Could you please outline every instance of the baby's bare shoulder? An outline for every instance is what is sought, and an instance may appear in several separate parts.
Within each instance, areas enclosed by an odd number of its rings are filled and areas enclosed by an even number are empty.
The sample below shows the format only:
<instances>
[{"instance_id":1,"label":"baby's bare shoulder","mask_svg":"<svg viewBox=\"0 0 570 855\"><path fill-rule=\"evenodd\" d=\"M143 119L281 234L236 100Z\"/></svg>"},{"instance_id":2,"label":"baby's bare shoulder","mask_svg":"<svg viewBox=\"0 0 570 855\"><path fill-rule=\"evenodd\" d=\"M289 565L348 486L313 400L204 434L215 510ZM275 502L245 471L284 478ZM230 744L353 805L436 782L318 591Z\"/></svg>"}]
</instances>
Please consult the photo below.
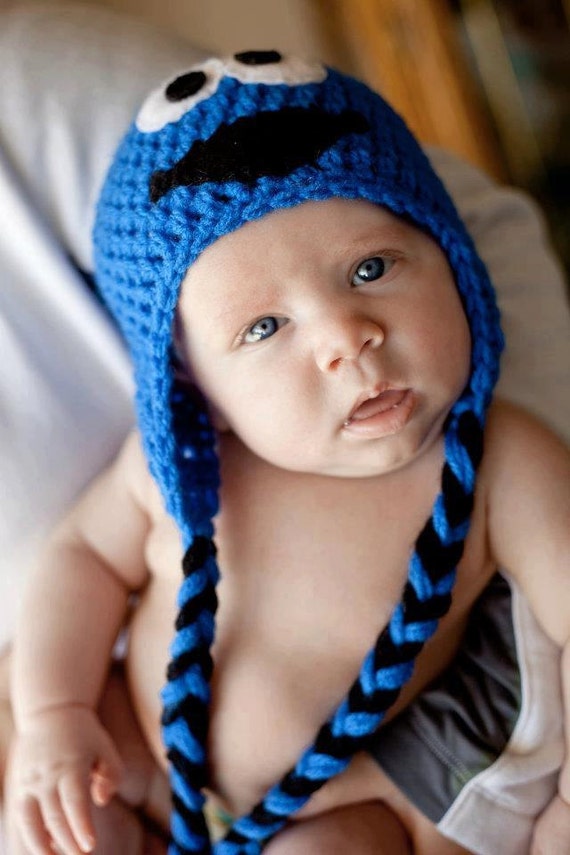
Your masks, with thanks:
<instances>
[{"instance_id":1,"label":"baby's bare shoulder","mask_svg":"<svg viewBox=\"0 0 570 855\"><path fill-rule=\"evenodd\" d=\"M107 567L113 568L135 589L144 583L146 576L143 557L146 540L152 524L154 485L148 471L138 435L134 432L128 436L116 457L87 489L53 534L53 540L76 550L86 550L99 557Z\"/></svg>"},{"instance_id":2,"label":"baby's bare shoulder","mask_svg":"<svg viewBox=\"0 0 570 855\"><path fill-rule=\"evenodd\" d=\"M141 511L153 519L165 514L159 490L150 473L139 432L135 429L128 435L115 459L102 477L109 489L126 493Z\"/></svg>"},{"instance_id":3,"label":"baby's bare shoulder","mask_svg":"<svg viewBox=\"0 0 570 855\"><path fill-rule=\"evenodd\" d=\"M151 510L156 490L154 482L150 474L142 446L141 438L138 430L133 430L126 439L113 465L113 477L122 483L142 509L148 512Z\"/></svg>"},{"instance_id":4,"label":"baby's bare shoulder","mask_svg":"<svg viewBox=\"0 0 570 855\"><path fill-rule=\"evenodd\" d=\"M503 497L513 490L519 491L525 487L547 486L551 490L564 486L562 475L567 474L570 463L569 449L561 439L543 423L527 411L511 403L497 399L490 408L485 434L485 452L481 473L482 480L490 494L502 493Z\"/></svg>"},{"instance_id":5,"label":"baby's bare shoulder","mask_svg":"<svg viewBox=\"0 0 570 855\"><path fill-rule=\"evenodd\" d=\"M482 467L482 480L484 485L489 543L496 563L517 579L534 608L535 613L557 641L566 633L570 613L567 608L560 615L559 603L570 602L570 575L568 571L570 550L570 453L564 443L537 419L516 406L498 401L490 411L486 434L485 455Z\"/></svg>"},{"instance_id":6,"label":"baby's bare shoulder","mask_svg":"<svg viewBox=\"0 0 570 855\"><path fill-rule=\"evenodd\" d=\"M541 420L522 407L497 397L490 407L486 430L486 450L499 447L502 453L510 446L517 454L522 452L529 446L529 442L533 448L538 442L537 452L544 448L544 453L567 453L568 449L564 442Z\"/></svg>"}]
</instances>

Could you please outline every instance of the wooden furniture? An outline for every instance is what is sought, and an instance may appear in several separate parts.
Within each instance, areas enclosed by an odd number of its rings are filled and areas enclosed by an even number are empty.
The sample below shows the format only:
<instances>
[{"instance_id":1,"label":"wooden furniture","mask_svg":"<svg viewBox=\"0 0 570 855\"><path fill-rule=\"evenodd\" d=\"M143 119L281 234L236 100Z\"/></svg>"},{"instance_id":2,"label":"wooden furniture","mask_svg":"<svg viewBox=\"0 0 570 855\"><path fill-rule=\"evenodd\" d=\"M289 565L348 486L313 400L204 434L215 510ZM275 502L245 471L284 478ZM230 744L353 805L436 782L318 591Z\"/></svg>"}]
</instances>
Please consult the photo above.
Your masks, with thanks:
<instances>
[{"instance_id":1,"label":"wooden furniture","mask_svg":"<svg viewBox=\"0 0 570 855\"><path fill-rule=\"evenodd\" d=\"M315 0L322 22L322 27L340 64L383 93L402 115L420 140L450 149L500 179L506 178L506 172L484 104L462 50L452 11L447 0Z\"/></svg>"}]
</instances>

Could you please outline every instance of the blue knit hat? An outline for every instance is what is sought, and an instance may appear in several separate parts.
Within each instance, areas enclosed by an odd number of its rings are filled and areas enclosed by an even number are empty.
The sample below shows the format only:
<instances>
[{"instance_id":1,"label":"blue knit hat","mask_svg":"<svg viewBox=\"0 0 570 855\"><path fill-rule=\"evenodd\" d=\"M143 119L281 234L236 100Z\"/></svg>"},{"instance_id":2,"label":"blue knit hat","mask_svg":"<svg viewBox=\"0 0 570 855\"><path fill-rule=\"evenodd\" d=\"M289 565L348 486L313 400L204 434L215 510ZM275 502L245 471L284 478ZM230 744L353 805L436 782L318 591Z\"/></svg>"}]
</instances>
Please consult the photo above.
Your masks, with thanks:
<instances>
[{"instance_id":1,"label":"blue knit hat","mask_svg":"<svg viewBox=\"0 0 570 855\"><path fill-rule=\"evenodd\" d=\"M171 853L254 854L321 785L346 767L355 752L364 748L412 672L414 660L449 607L456 569L468 529L486 412L497 376L502 340L494 294L485 269L449 197L411 133L384 100L361 83L335 71L268 51L241 53L227 60L211 59L178 75L150 95L119 147L99 200L94 237L97 282L129 345L135 370L139 427L150 469L182 536L184 556L175 635L163 698L163 737L170 762L173 799ZM189 265L216 239L274 210L333 197L366 199L404 217L431 235L447 255L473 336L471 371L467 386L447 417L441 492L416 543L403 596L344 701L291 770L249 815L237 820L223 840L212 846L203 814L211 657L218 572L213 541L213 518L217 512L219 476L214 432L204 402L176 380L172 326L181 284Z\"/></svg>"}]
</instances>

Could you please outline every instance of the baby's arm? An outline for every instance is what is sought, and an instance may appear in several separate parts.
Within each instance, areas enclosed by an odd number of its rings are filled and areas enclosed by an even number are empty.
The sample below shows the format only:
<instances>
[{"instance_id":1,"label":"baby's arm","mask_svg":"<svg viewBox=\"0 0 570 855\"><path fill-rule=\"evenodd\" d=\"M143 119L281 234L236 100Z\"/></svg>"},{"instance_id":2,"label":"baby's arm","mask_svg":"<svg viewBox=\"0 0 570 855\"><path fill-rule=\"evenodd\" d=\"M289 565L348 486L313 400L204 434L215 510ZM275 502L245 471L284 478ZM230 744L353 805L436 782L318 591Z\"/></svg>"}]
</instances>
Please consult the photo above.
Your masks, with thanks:
<instances>
[{"instance_id":1,"label":"baby's arm","mask_svg":"<svg viewBox=\"0 0 570 855\"><path fill-rule=\"evenodd\" d=\"M144 471L138 443L132 436L113 465L96 481L54 533L29 586L14 644L13 703L16 729L14 782L17 820L26 847L35 854L52 852L52 841L67 855L94 849L94 835L89 801L105 804L117 788L122 766L110 737L100 725L95 712L109 666L113 645L123 622L130 594L142 588L148 578L143 553L149 519L144 510Z\"/></svg>"},{"instance_id":2,"label":"baby's arm","mask_svg":"<svg viewBox=\"0 0 570 855\"><path fill-rule=\"evenodd\" d=\"M510 406L501 405L492 412L487 432L482 484L487 498L490 549L499 567L508 571L520 585L544 631L562 650L561 662L565 717L566 757L559 776L558 793L536 825L531 855L547 855L570 851L570 455L562 442L530 417Z\"/></svg>"}]
</instances>

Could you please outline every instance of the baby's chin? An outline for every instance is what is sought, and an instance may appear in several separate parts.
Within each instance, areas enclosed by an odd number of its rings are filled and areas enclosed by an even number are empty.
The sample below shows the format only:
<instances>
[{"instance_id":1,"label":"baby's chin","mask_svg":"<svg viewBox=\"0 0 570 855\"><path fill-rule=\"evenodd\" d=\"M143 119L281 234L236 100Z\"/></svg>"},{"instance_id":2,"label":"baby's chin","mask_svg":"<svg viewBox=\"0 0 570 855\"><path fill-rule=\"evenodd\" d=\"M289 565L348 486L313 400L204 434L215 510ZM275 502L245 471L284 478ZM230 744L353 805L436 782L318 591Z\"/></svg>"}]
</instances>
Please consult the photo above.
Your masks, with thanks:
<instances>
[{"instance_id":1,"label":"baby's chin","mask_svg":"<svg viewBox=\"0 0 570 855\"><path fill-rule=\"evenodd\" d=\"M230 429L218 433L219 447L223 454L224 445L234 461L239 459L240 465L255 464L264 464L281 471L308 477L325 477L347 479L375 478L401 471L430 455L433 449L438 456L443 443L442 429L445 416L427 419L420 417L412 420L393 434L379 438L347 433L342 428L333 436L324 437L283 435L281 444L268 434L243 436Z\"/></svg>"},{"instance_id":2,"label":"baby's chin","mask_svg":"<svg viewBox=\"0 0 570 855\"><path fill-rule=\"evenodd\" d=\"M266 464L279 470L305 477L347 479L372 479L403 471L428 455L430 450L436 443L432 442L388 453L384 450L367 449L365 454L359 449L351 454L339 455L335 458L303 460L298 457L294 458L288 455L281 456L274 454L267 455L248 448L249 452Z\"/></svg>"}]
</instances>

